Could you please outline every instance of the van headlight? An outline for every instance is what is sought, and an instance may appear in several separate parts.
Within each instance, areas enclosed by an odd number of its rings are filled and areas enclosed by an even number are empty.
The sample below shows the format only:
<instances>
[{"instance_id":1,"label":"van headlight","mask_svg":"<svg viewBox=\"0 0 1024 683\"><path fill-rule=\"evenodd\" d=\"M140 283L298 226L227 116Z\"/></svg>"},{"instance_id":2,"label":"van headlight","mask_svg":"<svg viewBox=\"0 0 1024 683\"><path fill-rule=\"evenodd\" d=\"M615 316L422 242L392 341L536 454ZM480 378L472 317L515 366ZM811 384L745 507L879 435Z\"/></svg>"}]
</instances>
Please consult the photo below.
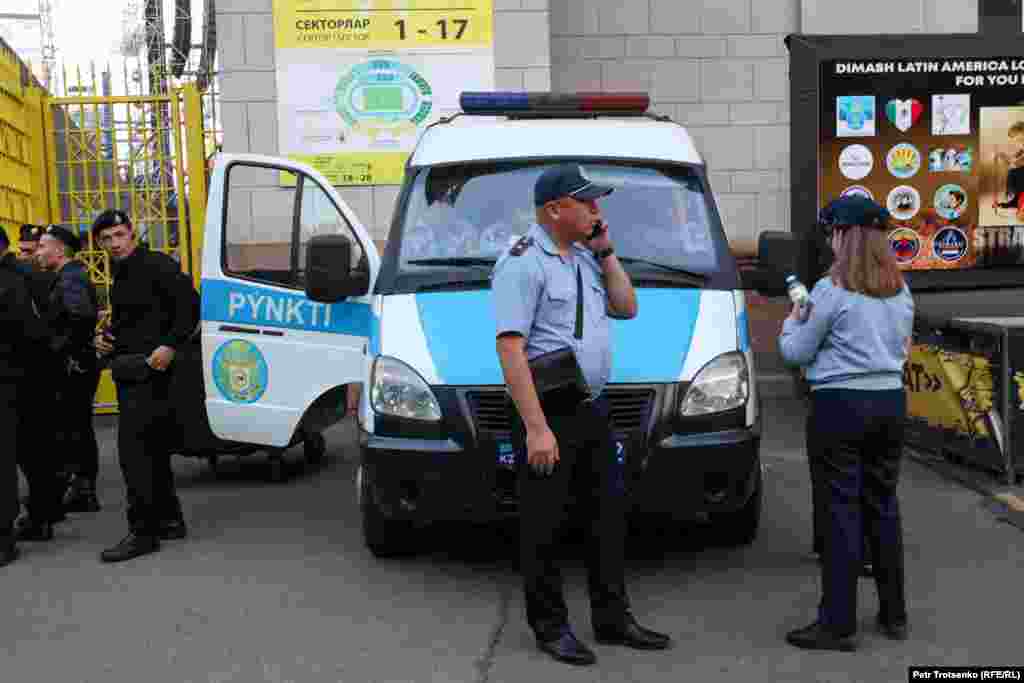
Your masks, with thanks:
<instances>
[{"instance_id":1,"label":"van headlight","mask_svg":"<svg viewBox=\"0 0 1024 683\"><path fill-rule=\"evenodd\" d=\"M441 410L434 394L424 379L411 367L395 358L380 356L375 360L371 377L371 407L379 414L408 419L435 422L441 420Z\"/></svg>"},{"instance_id":2,"label":"van headlight","mask_svg":"<svg viewBox=\"0 0 1024 683\"><path fill-rule=\"evenodd\" d=\"M730 352L717 357L705 365L698 373L689 387L680 407L680 414L684 417L691 417L712 414L737 408L745 404L749 395L749 377L747 364L744 354L736 352Z\"/></svg>"}]
</instances>

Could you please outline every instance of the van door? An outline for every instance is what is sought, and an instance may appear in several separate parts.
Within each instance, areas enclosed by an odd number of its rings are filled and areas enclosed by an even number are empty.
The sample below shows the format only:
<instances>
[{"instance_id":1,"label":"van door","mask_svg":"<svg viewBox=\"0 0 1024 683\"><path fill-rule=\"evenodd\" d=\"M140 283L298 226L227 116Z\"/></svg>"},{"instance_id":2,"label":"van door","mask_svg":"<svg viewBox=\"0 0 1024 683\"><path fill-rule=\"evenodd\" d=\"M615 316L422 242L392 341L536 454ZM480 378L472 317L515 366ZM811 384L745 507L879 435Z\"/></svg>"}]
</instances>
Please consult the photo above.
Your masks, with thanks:
<instances>
[{"instance_id":1,"label":"van door","mask_svg":"<svg viewBox=\"0 0 1024 683\"><path fill-rule=\"evenodd\" d=\"M369 234L327 180L313 168L284 159L254 155L220 155L211 177L202 262L202 348L208 419L212 430L221 439L280 447L288 445L306 409L319 397L337 386L363 380L369 339L376 326L371 296L379 268L379 256ZM352 261L337 268L369 268L370 281L368 293L330 304L312 301L305 294L306 246L313 235L342 234L352 242Z\"/></svg>"}]
</instances>

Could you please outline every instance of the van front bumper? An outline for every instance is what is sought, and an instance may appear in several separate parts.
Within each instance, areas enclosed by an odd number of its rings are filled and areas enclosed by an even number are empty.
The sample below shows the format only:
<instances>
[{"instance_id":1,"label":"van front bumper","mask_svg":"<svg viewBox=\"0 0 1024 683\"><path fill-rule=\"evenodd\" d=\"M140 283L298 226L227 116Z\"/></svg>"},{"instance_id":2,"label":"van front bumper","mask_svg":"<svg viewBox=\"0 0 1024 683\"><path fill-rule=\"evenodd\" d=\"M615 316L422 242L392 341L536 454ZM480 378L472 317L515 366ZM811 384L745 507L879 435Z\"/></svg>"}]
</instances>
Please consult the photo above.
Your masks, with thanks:
<instances>
[{"instance_id":1,"label":"van front bumper","mask_svg":"<svg viewBox=\"0 0 1024 683\"><path fill-rule=\"evenodd\" d=\"M361 478L368 478L368 492L384 517L425 523L457 520L488 522L518 515L518 500L515 466L509 463L511 452L507 434L490 434L476 430L456 435L463 438L427 439L360 434ZM759 461L760 423L747 427L700 433L666 434L657 439L639 430L618 435L626 450L627 492L633 512L662 515L679 520L702 520L717 513L740 510L754 492Z\"/></svg>"}]
</instances>

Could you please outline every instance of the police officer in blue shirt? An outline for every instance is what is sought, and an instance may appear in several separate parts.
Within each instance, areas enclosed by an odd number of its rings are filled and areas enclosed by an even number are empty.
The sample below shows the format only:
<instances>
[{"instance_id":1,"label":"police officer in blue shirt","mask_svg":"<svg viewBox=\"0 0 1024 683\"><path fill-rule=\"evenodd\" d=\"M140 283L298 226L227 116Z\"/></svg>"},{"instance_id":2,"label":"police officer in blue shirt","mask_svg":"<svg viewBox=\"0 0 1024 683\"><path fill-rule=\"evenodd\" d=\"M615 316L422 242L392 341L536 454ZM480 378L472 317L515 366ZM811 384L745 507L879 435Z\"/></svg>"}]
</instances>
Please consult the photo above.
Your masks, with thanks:
<instances>
[{"instance_id":1,"label":"police officer in blue shirt","mask_svg":"<svg viewBox=\"0 0 1024 683\"><path fill-rule=\"evenodd\" d=\"M592 182L578 164L559 164L544 171L535 183L534 198L538 224L504 254L495 265L492 284L497 320L497 350L513 406L513 439L519 471L521 528L521 568L524 578L527 618L541 650L562 662L584 665L595 662L594 654L574 636L570 626L557 557L559 535L572 488L576 500L590 502L592 526L586 561L593 624L596 641L646 649L666 649L670 637L641 627L630 613L624 578L625 497L623 463L619 461L606 398L602 394L611 370L611 334L609 316L626 320L638 315L637 297L629 277L616 257L608 230L591 239L602 216L596 200L610 193L612 188ZM572 348L591 395L569 401L552 394L539 397L528 362L539 355L565 348Z\"/></svg>"}]
</instances>

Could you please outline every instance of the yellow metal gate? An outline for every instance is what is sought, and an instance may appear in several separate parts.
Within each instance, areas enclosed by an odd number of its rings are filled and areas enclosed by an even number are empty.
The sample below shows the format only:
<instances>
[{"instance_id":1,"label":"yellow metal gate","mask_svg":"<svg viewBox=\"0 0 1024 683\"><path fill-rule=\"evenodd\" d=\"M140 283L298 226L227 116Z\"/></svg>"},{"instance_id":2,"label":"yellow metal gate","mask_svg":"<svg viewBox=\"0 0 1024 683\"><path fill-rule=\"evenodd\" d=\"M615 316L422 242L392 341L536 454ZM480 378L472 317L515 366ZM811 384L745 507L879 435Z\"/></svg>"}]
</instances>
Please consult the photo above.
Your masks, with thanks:
<instances>
[{"instance_id":1,"label":"yellow metal gate","mask_svg":"<svg viewBox=\"0 0 1024 683\"><path fill-rule=\"evenodd\" d=\"M85 263L96 286L102 306L106 309L110 280L110 265L106 255L92 240L89 229L96 215L109 208L121 208L130 215L140 242L177 260L198 286L200 274L199 256L206 199L206 170L201 99L194 85L171 90L165 95L49 97L50 114L45 121L50 178L49 199L51 222L61 224L82 236L85 246L78 257ZM104 373L96 403L97 412L110 412L116 408L116 395L108 373ZM87 90L97 92L95 82Z\"/></svg>"}]
</instances>

